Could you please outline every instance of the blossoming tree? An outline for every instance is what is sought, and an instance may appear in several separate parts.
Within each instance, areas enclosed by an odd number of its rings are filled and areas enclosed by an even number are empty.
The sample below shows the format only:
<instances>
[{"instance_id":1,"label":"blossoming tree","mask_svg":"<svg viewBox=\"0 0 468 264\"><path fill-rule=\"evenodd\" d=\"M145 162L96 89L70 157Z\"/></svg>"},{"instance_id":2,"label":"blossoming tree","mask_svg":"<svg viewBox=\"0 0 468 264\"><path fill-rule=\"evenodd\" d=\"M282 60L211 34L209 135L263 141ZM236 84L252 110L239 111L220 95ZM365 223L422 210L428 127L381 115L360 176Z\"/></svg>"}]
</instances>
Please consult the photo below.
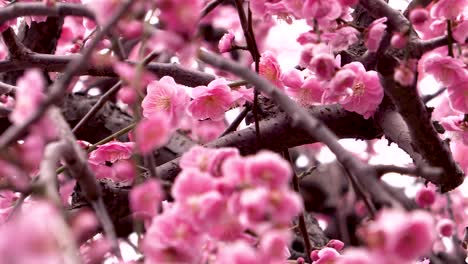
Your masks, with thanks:
<instances>
[{"instance_id":1,"label":"blossoming tree","mask_svg":"<svg viewBox=\"0 0 468 264\"><path fill-rule=\"evenodd\" d=\"M405 263L465 263L468 240L468 194L460 187L468 170L468 19L468 0L413 0L401 11L380 0L123 0L23 1L0 1L0 230L0 263L192 263L196 264L293 263ZM281 43L270 43L268 37L278 23L295 28L300 22L309 29L297 36L297 60L290 58L297 67L287 67L278 59L286 49ZM398 147L412 159L406 166L375 162L381 141ZM414 180L405 188L416 187L415 196L389 184L383 176L390 173L411 176ZM354 139L368 146L362 152L343 146L342 138ZM433 78L432 86L441 88L434 93L427 93L427 78ZM333 161L324 162L320 157L325 150L335 155ZM298 163L301 159L309 162L305 167Z\"/></svg>"}]
</instances>

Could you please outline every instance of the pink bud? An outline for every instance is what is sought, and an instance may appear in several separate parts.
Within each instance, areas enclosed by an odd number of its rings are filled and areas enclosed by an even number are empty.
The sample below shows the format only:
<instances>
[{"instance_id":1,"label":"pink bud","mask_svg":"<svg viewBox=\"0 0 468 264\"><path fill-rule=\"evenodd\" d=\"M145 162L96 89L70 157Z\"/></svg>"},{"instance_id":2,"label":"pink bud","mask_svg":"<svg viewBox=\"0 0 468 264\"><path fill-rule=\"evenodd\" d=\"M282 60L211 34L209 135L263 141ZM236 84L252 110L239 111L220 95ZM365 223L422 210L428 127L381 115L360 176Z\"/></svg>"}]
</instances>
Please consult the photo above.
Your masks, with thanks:
<instances>
[{"instance_id":1,"label":"pink bud","mask_svg":"<svg viewBox=\"0 0 468 264\"><path fill-rule=\"evenodd\" d=\"M426 207L430 206L435 202L436 196L435 190L432 188L424 187L417 192L415 199L416 203L421 207Z\"/></svg>"},{"instance_id":2,"label":"pink bud","mask_svg":"<svg viewBox=\"0 0 468 264\"><path fill-rule=\"evenodd\" d=\"M298 259L297 257L296 263L299 264L304 264L305 262L304 258L300 257Z\"/></svg>"},{"instance_id":3,"label":"pink bud","mask_svg":"<svg viewBox=\"0 0 468 264\"><path fill-rule=\"evenodd\" d=\"M410 21L411 21L413 25L421 25L425 23L429 18L429 12L426 10L422 8L417 8L413 10L412 10L410 14Z\"/></svg>"},{"instance_id":4,"label":"pink bud","mask_svg":"<svg viewBox=\"0 0 468 264\"><path fill-rule=\"evenodd\" d=\"M117 98L120 100L124 103L130 105L134 104L136 102L137 96L135 89L127 86L122 88L118 91Z\"/></svg>"},{"instance_id":5,"label":"pink bud","mask_svg":"<svg viewBox=\"0 0 468 264\"><path fill-rule=\"evenodd\" d=\"M454 223L452 220L448 219L441 219L437 224L436 228L439 234L443 236L448 237L452 236L452 235L454 231Z\"/></svg>"},{"instance_id":6,"label":"pink bud","mask_svg":"<svg viewBox=\"0 0 468 264\"><path fill-rule=\"evenodd\" d=\"M344 247L344 243L342 241L335 239L333 239L329 241L326 246L332 248L333 248L338 251L343 249Z\"/></svg>"},{"instance_id":7,"label":"pink bud","mask_svg":"<svg viewBox=\"0 0 468 264\"><path fill-rule=\"evenodd\" d=\"M400 49L405 47L407 43L407 39L403 34L399 32L395 32L392 37L391 40L391 45L396 48Z\"/></svg>"},{"instance_id":8,"label":"pink bud","mask_svg":"<svg viewBox=\"0 0 468 264\"><path fill-rule=\"evenodd\" d=\"M218 46L218 48L221 53L228 52L232 47L233 42L235 37L233 33L234 32L229 31L228 33L224 34L222 38L220 40Z\"/></svg>"}]
</instances>

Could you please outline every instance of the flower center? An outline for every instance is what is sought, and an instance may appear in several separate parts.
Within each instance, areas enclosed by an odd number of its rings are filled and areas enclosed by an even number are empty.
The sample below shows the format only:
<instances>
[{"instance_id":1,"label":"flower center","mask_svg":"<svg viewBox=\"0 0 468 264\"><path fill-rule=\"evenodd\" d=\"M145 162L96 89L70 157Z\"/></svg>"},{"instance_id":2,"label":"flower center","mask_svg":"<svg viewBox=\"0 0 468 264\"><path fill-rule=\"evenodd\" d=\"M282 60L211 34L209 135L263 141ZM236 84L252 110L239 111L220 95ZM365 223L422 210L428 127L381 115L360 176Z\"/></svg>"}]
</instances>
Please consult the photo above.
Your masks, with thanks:
<instances>
[{"instance_id":1,"label":"flower center","mask_svg":"<svg viewBox=\"0 0 468 264\"><path fill-rule=\"evenodd\" d=\"M354 83L352 89L353 91L353 95L360 96L362 96L364 94L365 90L365 86L363 82L359 81L358 81Z\"/></svg>"}]
</instances>

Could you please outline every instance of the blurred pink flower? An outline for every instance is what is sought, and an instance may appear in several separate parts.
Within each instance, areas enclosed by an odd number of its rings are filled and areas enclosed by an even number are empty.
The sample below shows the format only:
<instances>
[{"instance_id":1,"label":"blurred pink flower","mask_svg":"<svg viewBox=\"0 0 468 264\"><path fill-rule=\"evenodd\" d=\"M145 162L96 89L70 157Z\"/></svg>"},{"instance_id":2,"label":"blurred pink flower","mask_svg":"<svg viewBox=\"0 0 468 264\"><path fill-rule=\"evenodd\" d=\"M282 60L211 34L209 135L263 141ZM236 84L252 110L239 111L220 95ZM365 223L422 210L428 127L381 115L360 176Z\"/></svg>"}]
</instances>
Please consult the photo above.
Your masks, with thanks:
<instances>
[{"instance_id":1,"label":"blurred pink flower","mask_svg":"<svg viewBox=\"0 0 468 264\"><path fill-rule=\"evenodd\" d=\"M245 242L238 241L229 245L222 247L217 254L216 263L231 264L249 264L258 262L259 257L256 251L250 245Z\"/></svg>"},{"instance_id":2,"label":"blurred pink flower","mask_svg":"<svg viewBox=\"0 0 468 264\"><path fill-rule=\"evenodd\" d=\"M367 33L365 39L365 45L368 49L369 51L373 52L377 51L384 34L387 27L384 23L387 21L387 17L383 17L373 21L369 26L367 30Z\"/></svg>"},{"instance_id":3,"label":"blurred pink flower","mask_svg":"<svg viewBox=\"0 0 468 264\"><path fill-rule=\"evenodd\" d=\"M409 17L412 24L416 26L421 26L429 20L429 13L426 9L422 8L414 8L410 13L410 17Z\"/></svg>"},{"instance_id":4,"label":"blurred pink flower","mask_svg":"<svg viewBox=\"0 0 468 264\"><path fill-rule=\"evenodd\" d=\"M171 193L175 200L181 202L185 202L193 196L198 196L210 191L214 190L215 186L215 182L213 177L206 173L201 172L197 170L191 169L183 169L181 173L177 177L175 181L171 190Z\"/></svg>"},{"instance_id":5,"label":"blurred pink flower","mask_svg":"<svg viewBox=\"0 0 468 264\"><path fill-rule=\"evenodd\" d=\"M341 2L334 0L305 0L303 4L302 13L303 13L303 17L308 18L314 18L318 20L325 21L332 21L340 17L342 13L343 9Z\"/></svg>"},{"instance_id":6,"label":"blurred pink flower","mask_svg":"<svg viewBox=\"0 0 468 264\"><path fill-rule=\"evenodd\" d=\"M129 199L130 207L137 217L146 218L150 218L156 216L158 212L160 203L164 196L164 194L160 185L159 181L153 179L149 179L143 183L132 188L129 195Z\"/></svg>"},{"instance_id":7,"label":"blurred pink flower","mask_svg":"<svg viewBox=\"0 0 468 264\"><path fill-rule=\"evenodd\" d=\"M320 103L324 91L322 83L317 80L315 76L311 76L305 79L300 87L295 87L291 86L286 88L286 93L297 101L300 105L305 106L309 106L315 103Z\"/></svg>"},{"instance_id":8,"label":"blurred pink flower","mask_svg":"<svg viewBox=\"0 0 468 264\"><path fill-rule=\"evenodd\" d=\"M39 106L45 97L43 93L43 90L45 86L45 81L43 76L41 72L36 69L25 71L23 76L18 79L16 86L17 86L16 93L16 101L14 110L11 113L9 117L12 122L16 124L19 124L25 121Z\"/></svg>"},{"instance_id":9,"label":"blurred pink flower","mask_svg":"<svg viewBox=\"0 0 468 264\"><path fill-rule=\"evenodd\" d=\"M333 51L337 52L342 51L348 49L349 46L357 42L358 40L359 32L358 30L354 28L349 26L345 26L338 29L333 32L326 32L322 34L322 38L327 41L329 45L333 48Z\"/></svg>"},{"instance_id":10,"label":"blurred pink flower","mask_svg":"<svg viewBox=\"0 0 468 264\"><path fill-rule=\"evenodd\" d=\"M468 112L468 75L464 76L455 82L454 83L447 87L447 95L448 93L449 104L452 108L453 109L461 112L466 113Z\"/></svg>"},{"instance_id":11,"label":"blurred pink flower","mask_svg":"<svg viewBox=\"0 0 468 264\"><path fill-rule=\"evenodd\" d=\"M464 115L459 115L453 116L449 116L441 118L440 123L444 128L447 131L453 132L452 134L454 135L452 139L455 140L460 140L464 143L462 144L468 145L468 123L465 119Z\"/></svg>"},{"instance_id":12,"label":"blurred pink flower","mask_svg":"<svg viewBox=\"0 0 468 264\"><path fill-rule=\"evenodd\" d=\"M281 157L277 154L272 152L267 151L263 151L255 155L251 156L246 159L245 170L250 181L253 186L264 186L270 188L279 188L284 186L288 183L291 178L292 174L292 170L288 162Z\"/></svg>"},{"instance_id":13,"label":"blurred pink flower","mask_svg":"<svg viewBox=\"0 0 468 264\"><path fill-rule=\"evenodd\" d=\"M335 263L340 257L340 253L336 250L333 248L327 247L325 247L321 249L311 253L311 257L314 261L312 262L315 264L322 264Z\"/></svg>"},{"instance_id":14,"label":"blurred pink flower","mask_svg":"<svg viewBox=\"0 0 468 264\"><path fill-rule=\"evenodd\" d=\"M459 15L463 13L465 9L468 4L468 0L439 0L432 6L431 10L431 14L433 17L449 19L454 19Z\"/></svg>"},{"instance_id":15,"label":"blurred pink flower","mask_svg":"<svg viewBox=\"0 0 468 264\"><path fill-rule=\"evenodd\" d=\"M135 129L136 143L137 147L141 153L145 155L150 153L154 150L166 144L169 140L171 135L171 131L169 121L163 113L152 114L149 118L142 119L138 124Z\"/></svg>"},{"instance_id":16,"label":"blurred pink flower","mask_svg":"<svg viewBox=\"0 0 468 264\"><path fill-rule=\"evenodd\" d=\"M436 55L429 58L424 62L424 71L434 76L436 80L440 82L444 85L449 86L458 82L467 77L467 73L464 68L465 64L461 60L447 56Z\"/></svg>"}]
</instances>

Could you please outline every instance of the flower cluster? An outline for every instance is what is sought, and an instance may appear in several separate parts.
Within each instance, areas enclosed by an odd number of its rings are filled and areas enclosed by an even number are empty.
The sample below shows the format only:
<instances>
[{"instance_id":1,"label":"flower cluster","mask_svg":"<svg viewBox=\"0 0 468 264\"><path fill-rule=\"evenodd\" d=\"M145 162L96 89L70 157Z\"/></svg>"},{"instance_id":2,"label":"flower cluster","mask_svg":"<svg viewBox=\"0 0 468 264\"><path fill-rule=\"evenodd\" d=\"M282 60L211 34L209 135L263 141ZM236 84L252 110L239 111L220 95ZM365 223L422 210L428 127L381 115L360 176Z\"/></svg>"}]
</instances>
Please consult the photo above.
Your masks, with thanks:
<instances>
[{"instance_id":1,"label":"flower cluster","mask_svg":"<svg viewBox=\"0 0 468 264\"><path fill-rule=\"evenodd\" d=\"M288 245L292 236L288 230L292 220L302 209L302 199L288 187L292 172L289 164L276 154L269 152L262 152L253 156L241 157L236 149L225 148L221 149L209 149L196 146L182 156L180 163L182 171L177 177L171 191L174 202L165 204L161 214L155 215L160 199L152 199L148 209L135 209L146 203L134 202L134 209L136 213L144 211L153 216L142 244L142 249L149 263L175 262L188 263L221 263L247 263L260 260L264 263L280 263L288 257ZM158 187L143 187L132 190L131 201L145 201L150 193L158 193ZM152 186L156 183L148 183Z\"/></svg>"}]
</instances>

